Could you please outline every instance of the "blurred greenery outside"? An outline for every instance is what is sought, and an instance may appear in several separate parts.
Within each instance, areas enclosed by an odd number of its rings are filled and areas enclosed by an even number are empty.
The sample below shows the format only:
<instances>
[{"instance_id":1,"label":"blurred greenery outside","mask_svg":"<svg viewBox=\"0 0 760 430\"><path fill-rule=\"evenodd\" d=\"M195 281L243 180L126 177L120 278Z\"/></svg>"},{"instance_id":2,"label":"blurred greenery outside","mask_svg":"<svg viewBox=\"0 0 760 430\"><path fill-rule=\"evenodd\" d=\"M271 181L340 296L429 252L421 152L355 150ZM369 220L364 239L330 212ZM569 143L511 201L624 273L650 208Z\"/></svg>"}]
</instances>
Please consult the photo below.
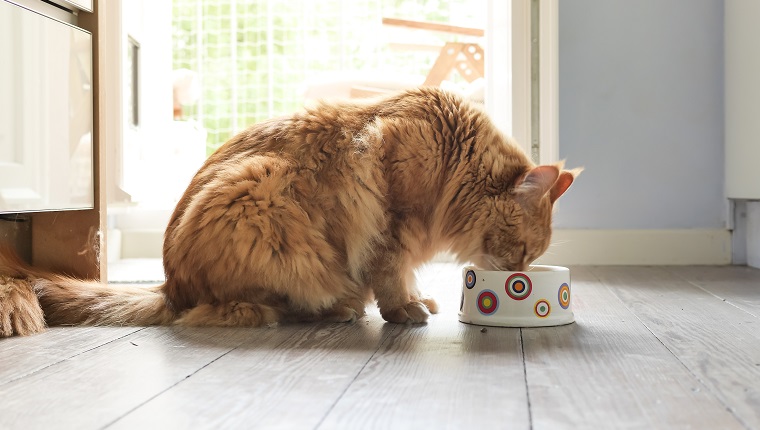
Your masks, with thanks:
<instances>
[{"instance_id":1,"label":"blurred greenery outside","mask_svg":"<svg viewBox=\"0 0 760 430\"><path fill-rule=\"evenodd\" d=\"M330 72L370 72L374 75L426 75L438 55L436 51L407 51L391 49L389 42L417 43L442 45L446 41L464 40L456 35L395 28L382 25L381 18L386 17L446 23L461 26L484 28L485 0L220 0L173 0L173 69L185 68L199 73L201 85L199 102L183 108L184 119L198 120L207 131L207 154L211 153L233 135L251 124L264 119L293 112L302 106L304 86L309 79Z\"/></svg>"}]
</instances>

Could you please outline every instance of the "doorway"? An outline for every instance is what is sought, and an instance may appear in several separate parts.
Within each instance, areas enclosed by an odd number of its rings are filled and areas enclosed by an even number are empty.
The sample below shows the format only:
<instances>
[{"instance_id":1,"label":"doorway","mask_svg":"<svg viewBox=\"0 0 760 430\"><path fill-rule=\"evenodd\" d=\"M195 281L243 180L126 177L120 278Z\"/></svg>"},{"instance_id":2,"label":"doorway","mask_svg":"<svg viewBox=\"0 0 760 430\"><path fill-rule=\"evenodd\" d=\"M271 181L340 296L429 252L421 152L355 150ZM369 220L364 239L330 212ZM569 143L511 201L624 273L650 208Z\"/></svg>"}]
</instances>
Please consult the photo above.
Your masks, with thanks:
<instances>
[{"instance_id":1,"label":"doorway","mask_svg":"<svg viewBox=\"0 0 760 430\"><path fill-rule=\"evenodd\" d=\"M164 278L160 261L163 232L172 210L189 181L208 155L234 134L257 121L295 111L312 98L358 98L396 91L428 82L458 92L486 106L505 131L511 132L511 112L505 110L511 86L511 56L509 7L492 0L332 0L321 2L294 1L178 0L162 5L142 0L118 1L122 13L119 33L131 57L119 71L122 94L129 102L119 117L121 134L120 147L109 151L109 278L111 282L160 281ZM486 89L489 72L504 77ZM497 61L489 60L487 50L500 53ZM493 20L494 9L500 18Z\"/></svg>"}]
</instances>

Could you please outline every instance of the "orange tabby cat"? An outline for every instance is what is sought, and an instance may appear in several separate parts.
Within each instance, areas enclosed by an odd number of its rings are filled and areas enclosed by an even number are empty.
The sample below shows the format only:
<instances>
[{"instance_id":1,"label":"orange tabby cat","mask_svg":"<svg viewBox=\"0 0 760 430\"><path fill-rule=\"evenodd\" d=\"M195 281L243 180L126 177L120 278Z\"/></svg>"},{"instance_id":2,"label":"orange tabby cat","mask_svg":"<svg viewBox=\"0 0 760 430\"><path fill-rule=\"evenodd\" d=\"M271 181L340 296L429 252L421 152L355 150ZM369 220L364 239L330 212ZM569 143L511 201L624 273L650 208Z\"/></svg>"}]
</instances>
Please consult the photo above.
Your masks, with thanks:
<instances>
[{"instance_id":1,"label":"orange tabby cat","mask_svg":"<svg viewBox=\"0 0 760 430\"><path fill-rule=\"evenodd\" d=\"M255 326L293 320L353 321L363 315L366 304L374 298L385 321L421 323L438 310L434 300L422 297L414 284L414 269L440 251L449 250L461 261L496 269L521 270L546 250L550 242L552 204L568 189L578 171L564 171L560 165L535 166L514 143L498 131L479 108L450 93L426 87L371 102L322 103L292 116L261 122L238 134L213 154L195 176L175 210L166 229L163 253L166 282L157 288L119 287L45 273L24 265L5 250L0 256L0 335L25 334L41 330L46 325L79 324L126 325L179 324L195 326Z\"/></svg>"}]
</instances>

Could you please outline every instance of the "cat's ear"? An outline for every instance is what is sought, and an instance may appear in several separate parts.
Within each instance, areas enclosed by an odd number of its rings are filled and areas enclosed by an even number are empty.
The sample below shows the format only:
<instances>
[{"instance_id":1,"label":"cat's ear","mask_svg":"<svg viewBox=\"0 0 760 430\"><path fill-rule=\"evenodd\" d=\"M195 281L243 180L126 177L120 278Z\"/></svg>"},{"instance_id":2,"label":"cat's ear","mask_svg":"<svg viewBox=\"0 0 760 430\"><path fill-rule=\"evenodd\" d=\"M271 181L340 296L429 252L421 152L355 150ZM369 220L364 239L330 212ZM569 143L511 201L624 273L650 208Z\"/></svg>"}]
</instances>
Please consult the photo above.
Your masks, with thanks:
<instances>
[{"instance_id":1,"label":"cat's ear","mask_svg":"<svg viewBox=\"0 0 760 430\"><path fill-rule=\"evenodd\" d=\"M556 181L553 185L550 190L550 200L553 204L561 195L563 195L572 184L575 178L582 172L583 168L579 168L571 170L562 170L559 175Z\"/></svg>"},{"instance_id":2,"label":"cat's ear","mask_svg":"<svg viewBox=\"0 0 760 430\"><path fill-rule=\"evenodd\" d=\"M535 167L522 176L516 185L515 190L518 195L528 199L532 198L539 199L548 193L552 204L572 185L575 178L580 174L583 169L581 168L570 170L562 170L563 162L554 165L541 165Z\"/></svg>"},{"instance_id":3,"label":"cat's ear","mask_svg":"<svg viewBox=\"0 0 760 430\"><path fill-rule=\"evenodd\" d=\"M533 168L526 173L518 182L515 187L515 191L519 194L528 197L540 198L550 191L560 176L560 167L553 165L541 165Z\"/></svg>"}]
</instances>

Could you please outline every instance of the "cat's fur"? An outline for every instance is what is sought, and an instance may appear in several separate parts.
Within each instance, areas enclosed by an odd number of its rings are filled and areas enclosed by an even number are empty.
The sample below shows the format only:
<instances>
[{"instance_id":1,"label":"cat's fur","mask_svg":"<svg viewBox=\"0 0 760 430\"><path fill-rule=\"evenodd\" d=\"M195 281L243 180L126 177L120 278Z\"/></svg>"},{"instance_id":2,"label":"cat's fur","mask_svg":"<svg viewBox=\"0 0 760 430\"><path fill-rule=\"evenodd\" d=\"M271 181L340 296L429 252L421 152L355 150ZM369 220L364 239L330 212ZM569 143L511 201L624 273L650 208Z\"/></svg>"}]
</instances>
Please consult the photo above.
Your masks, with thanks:
<instances>
[{"instance_id":1,"label":"cat's fur","mask_svg":"<svg viewBox=\"0 0 760 430\"><path fill-rule=\"evenodd\" d=\"M440 251L449 250L461 260L496 269L522 270L549 247L552 204L568 189L577 172L562 170L562 165L535 166L511 140L498 131L480 109L452 94L425 87L371 102L322 103L294 115L258 123L237 135L216 151L198 172L175 209L166 231L163 251L166 282L157 288L118 287L45 273L25 265L6 251L0 253L0 335L25 334L39 331L44 325L79 324L124 325L174 324L228 326L256 326L294 320L352 321L364 314L364 306L374 298L384 319L394 323L423 323L436 308L435 301L422 297L414 284L414 269Z\"/></svg>"}]
</instances>

